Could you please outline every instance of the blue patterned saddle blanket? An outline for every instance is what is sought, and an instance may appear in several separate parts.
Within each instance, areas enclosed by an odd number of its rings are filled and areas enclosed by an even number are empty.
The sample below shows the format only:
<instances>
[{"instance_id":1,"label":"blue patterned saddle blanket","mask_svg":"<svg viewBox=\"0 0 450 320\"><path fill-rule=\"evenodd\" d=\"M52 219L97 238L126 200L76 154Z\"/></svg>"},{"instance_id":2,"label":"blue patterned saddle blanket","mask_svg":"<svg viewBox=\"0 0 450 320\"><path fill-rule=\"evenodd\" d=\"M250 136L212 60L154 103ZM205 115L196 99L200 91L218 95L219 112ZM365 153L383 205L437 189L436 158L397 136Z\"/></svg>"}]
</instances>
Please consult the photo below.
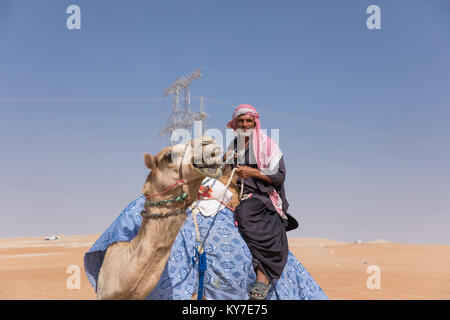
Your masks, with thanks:
<instances>
[{"instance_id":1,"label":"blue patterned saddle blanket","mask_svg":"<svg viewBox=\"0 0 450 320\"><path fill-rule=\"evenodd\" d=\"M214 217L205 217L201 214L197 214L197 221L202 241L206 238L204 245L207 260L204 278L204 298L219 300L243 300L248 299L248 292L256 280L256 276L252 266L252 259L250 251L234 223L233 211L224 208ZM191 299L192 295L197 292L199 275L198 270L198 264L194 266L195 256L195 249L198 245L192 212L188 210L186 221L175 239L170 256L159 282L153 291L148 295L147 299L162 300L183 300ZM105 253L110 244L121 241L131 241L138 233L142 220L140 213L144 208L145 197L142 196L129 204L85 254L84 259L85 271L89 281L96 291L99 271L102 265ZM275 300L308 300L329 299L324 292L300 262L289 252L287 263L280 279L276 280L266 299Z\"/></svg>"}]
</instances>

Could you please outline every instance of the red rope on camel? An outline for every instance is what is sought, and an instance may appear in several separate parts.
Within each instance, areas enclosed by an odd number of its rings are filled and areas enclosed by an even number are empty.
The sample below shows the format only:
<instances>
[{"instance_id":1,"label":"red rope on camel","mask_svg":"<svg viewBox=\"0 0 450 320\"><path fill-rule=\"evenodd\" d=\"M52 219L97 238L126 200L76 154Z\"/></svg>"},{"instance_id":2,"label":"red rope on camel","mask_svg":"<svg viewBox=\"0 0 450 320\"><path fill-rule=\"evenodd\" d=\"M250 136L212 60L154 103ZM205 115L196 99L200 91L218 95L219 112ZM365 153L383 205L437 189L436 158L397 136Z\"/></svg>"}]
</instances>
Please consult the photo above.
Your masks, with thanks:
<instances>
[{"instance_id":1,"label":"red rope on camel","mask_svg":"<svg viewBox=\"0 0 450 320\"><path fill-rule=\"evenodd\" d=\"M165 193L169 191L177 185L184 182L182 181L184 180L179 180L176 182L170 187L166 190L162 192L152 195L145 197L148 199Z\"/></svg>"}]
</instances>

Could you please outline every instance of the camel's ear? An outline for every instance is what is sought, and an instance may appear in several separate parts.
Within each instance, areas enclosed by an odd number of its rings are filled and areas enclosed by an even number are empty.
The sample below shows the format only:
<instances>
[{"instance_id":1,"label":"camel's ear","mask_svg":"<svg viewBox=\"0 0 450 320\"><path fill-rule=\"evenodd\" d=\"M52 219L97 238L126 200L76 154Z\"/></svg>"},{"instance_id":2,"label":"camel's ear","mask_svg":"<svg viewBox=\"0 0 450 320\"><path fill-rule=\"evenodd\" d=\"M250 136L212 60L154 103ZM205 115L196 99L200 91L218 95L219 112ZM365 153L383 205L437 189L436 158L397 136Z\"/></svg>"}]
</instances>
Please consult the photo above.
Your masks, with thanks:
<instances>
[{"instance_id":1,"label":"camel's ear","mask_svg":"<svg viewBox=\"0 0 450 320\"><path fill-rule=\"evenodd\" d=\"M145 165L150 169L151 169L156 166L156 158L153 156L147 153L144 154Z\"/></svg>"}]
</instances>

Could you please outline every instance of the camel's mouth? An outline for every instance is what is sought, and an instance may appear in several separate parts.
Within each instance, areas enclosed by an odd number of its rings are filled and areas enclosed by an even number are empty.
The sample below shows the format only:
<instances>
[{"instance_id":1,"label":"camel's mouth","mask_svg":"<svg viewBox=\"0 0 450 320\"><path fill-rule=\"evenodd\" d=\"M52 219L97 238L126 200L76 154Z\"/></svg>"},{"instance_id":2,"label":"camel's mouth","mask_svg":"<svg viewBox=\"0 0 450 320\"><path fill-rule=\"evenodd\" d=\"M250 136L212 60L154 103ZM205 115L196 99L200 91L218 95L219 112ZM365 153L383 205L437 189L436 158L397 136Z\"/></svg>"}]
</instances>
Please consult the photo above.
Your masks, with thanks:
<instances>
[{"instance_id":1,"label":"camel's mouth","mask_svg":"<svg viewBox=\"0 0 450 320\"><path fill-rule=\"evenodd\" d=\"M210 165L203 163L199 163L201 164L193 164L194 169L203 175L216 179L220 178L222 175L222 171L220 167L220 164L210 164Z\"/></svg>"},{"instance_id":2,"label":"camel's mouth","mask_svg":"<svg viewBox=\"0 0 450 320\"><path fill-rule=\"evenodd\" d=\"M218 179L222 176L222 172L221 167L222 159L221 155L223 151L220 145L216 144L212 138L208 137L201 137L201 140L197 141L200 145L201 149L196 148L196 143L192 142L193 149L191 157L192 165L195 171L199 173L204 176L216 179Z\"/></svg>"}]
</instances>

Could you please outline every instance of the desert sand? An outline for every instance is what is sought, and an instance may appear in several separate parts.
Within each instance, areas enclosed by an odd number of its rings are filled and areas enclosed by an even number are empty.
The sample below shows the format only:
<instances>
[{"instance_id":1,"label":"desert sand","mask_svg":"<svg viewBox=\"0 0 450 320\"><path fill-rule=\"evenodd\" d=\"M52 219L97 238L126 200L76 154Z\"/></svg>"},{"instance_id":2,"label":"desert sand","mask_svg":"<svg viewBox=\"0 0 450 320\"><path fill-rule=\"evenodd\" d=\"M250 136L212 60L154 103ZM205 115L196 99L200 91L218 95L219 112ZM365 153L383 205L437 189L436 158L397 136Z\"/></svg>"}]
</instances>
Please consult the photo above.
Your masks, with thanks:
<instances>
[{"instance_id":1,"label":"desert sand","mask_svg":"<svg viewBox=\"0 0 450 320\"><path fill-rule=\"evenodd\" d=\"M430 245L393 243L383 240L359 243L344 243L327 239L316 239L297 238L289 240L290 250L312 275L330 299L408 299L450 299L450 245ZM47 241L42 237L0 239L0 299L95 299L95 294L84 273L83 255L100 235L73 236L61 235L59 240ZM379 268L379 285L377 289L375 281L368 281L368 277L375 277L374 268ZM78 271L80 276L79 289L75 280Z\"/></svg>"}]
</instances>

